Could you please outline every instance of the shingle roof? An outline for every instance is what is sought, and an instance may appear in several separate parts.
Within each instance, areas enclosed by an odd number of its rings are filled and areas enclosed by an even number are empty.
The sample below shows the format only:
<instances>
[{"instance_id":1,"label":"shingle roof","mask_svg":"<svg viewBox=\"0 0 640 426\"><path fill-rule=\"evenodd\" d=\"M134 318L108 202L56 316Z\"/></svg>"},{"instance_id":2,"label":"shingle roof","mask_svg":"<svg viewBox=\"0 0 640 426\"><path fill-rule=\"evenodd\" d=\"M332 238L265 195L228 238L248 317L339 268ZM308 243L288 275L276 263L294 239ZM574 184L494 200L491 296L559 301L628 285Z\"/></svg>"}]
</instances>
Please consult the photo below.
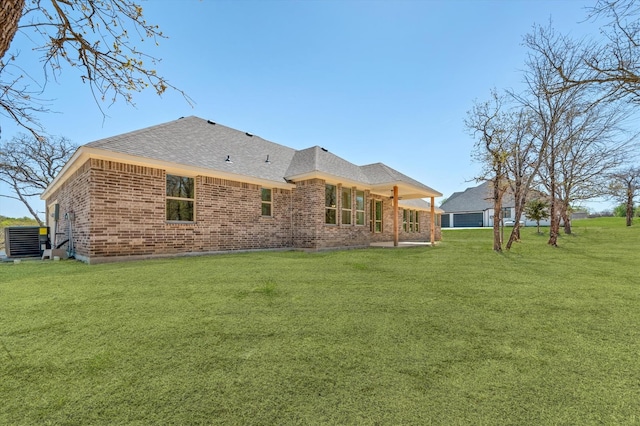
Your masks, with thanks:
<instances>
[{"instance_id":1,"label":"shingle roof","mask_svg":"<svg viewBox=\"0 0 640 426\"><path fill-rule=\"evenodd\" d=\"M362 168L339 157L318 146L315 146L310 148L302 150L296 152L286 173L287 178L291 178L309 173L318 172L359 182L368 182L367 177L362 171Z\"/></svg>"},{"instance_id":2,"label":"shingle roof","mask_svg":"<svg viewBox=\"0 0 640 426\"><path fill-rule=\"evenodd\" d=\"M86 144L87 148L113 152L185 166L256 178L276 182L283 182L297 176L320 174L363 184L373 190L388 191L388 185L401 184L405 194L410 197L440 196L441 194L429 187L381 163L358 166L333 154L318 146L298 151L247 133L196 117L190 116L162 124L103 139Z\"/></svg>"},{"instance_id":3,"label":"shingle roof","mask_svg":"<svg viewBox=\"0 0 640 426\"><path fill-rule=\"evenodd\" d=\"M181 165L197 167L282 182L296 150L266 140L260 137L243 132L203 119L191 116L158 125L89 143L85 146L152 159L172 162ZM226 161L228 155L230 162Z\"/></svg>"},{"instance_id":4,"label":"shingle roof","mask_svg":"<svg viewBox=\"0 0 640 426\"><path fill-rule=\"evenodd\" d=\"M464 191L454 193L439 207L448 213L459 212L475 212L484 211L493 208L493 196L492 191L493 185L489 180L478 186L468 188ZM513 207L513 197L508 193L504 195L503 203L503 207Z\"/></svg>"},{"instance_id":5,"label":"shingle roof","mask_svg":"<svg viewBox=\"0 0 640 426\"><path fill-rule=\"evenodd\" d=\"M433 189L410 177L382 163L376 163L368 165L361 166L370 183L376 185L394 182L402 182L420 187L430 192L438 192Z\"/></svg>"}]
</instances>

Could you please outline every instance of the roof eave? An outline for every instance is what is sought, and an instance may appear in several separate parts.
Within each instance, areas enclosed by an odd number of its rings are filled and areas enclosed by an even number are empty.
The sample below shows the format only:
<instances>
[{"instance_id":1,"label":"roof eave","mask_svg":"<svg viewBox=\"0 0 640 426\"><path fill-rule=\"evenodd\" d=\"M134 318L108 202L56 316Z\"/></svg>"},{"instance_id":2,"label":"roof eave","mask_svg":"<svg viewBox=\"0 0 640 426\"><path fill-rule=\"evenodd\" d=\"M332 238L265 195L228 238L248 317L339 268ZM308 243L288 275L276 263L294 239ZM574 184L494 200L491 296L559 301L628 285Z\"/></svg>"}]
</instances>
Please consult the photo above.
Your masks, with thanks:
<instances>
[{"instance_id":1,"label":"roof eave","mask_svg":"<svg viewBox=\"0 0 640 426\"><path fill-rule=\"evenodd\" d=\"M296 182L305 180L316 179L321 179L330 184L341 184L344 186L356 187L364 189L370 189L370 185L368 183L362 182L357 181L339 176L328 174L315 170L312 171L296 175L286 177L286 180L290 182Z\"/></svg>"},{"instance_id":2,"label":"roof eave","mask_svg":"<svg viewBox=\"0 0 640 426\"><path fill-rule=\"evenodd\" d=\"M220 178L234 181L250 183L273 188L292 189L296 185L286 182L283 177L283 181L276 181L265 179L234 173L200 167L186 165L138 156L82 146L76 152L63 168L58 175L40 196L41 199L45 199L56 190L76 171L89 159L96 159L119 162L147 167L162 169L171 174L191 176L196 176L200 175L204 176Z\"/></svg>"},{"instance_id":3,"label":"roof eave","mask_svg":"<svg viewBox=\"0 0 640 426\"><path fill-rule=\"evenodd\" d=\"M373 185L371 187L371 192L379 195L388 196L393 195L393 188L397 185L399 198L412 199L419 198L442 197L441 193L430 188L414 185L401 181L397 181L391 182Z\"/></svg>"}]
</instances>

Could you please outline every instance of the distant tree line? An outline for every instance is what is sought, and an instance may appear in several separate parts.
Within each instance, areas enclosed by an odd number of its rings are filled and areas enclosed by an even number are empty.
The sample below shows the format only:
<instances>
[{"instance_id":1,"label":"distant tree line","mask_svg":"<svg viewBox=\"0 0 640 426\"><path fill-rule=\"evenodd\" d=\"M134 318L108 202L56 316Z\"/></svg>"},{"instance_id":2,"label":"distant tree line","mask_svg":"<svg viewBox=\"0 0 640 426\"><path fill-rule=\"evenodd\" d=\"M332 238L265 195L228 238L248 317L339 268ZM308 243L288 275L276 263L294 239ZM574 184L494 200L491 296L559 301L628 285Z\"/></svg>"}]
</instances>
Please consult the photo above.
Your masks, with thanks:
<instances>
[{"instance_id":1,"label":"distant tree line","mask_svg":"<svg viewBox=\"0 0 640 426\"><path fill-rule=\"evenodd\" d=\"M523 73L525 88L522 92L491 90L488 101L475 101L465 120L465 126L476 139L473 156L483 167L478 180L491 181L493 185L492 199L495 215L493 249L502 252L501 217L503 196L509 190L515 201L514 226L506 246L508 250L520 237L519 222L523 214L536 214L529 203L536 197L539 209L544 204L550 223L548 245L557 246L561 223L565 233L571 233L571 208L584 201L601 197L611 197L624 203L628 226L632 223L634 201L640 187L640 169L635 163L638 151L637 136L630 129L629 122L640 103L640 7L632 0L600 0L590 11L588 18L602 21L601 32L604 41L576 40L555 31L551 23L547 26L534 26L533 30L524 36L524 44L528 50Z\"/></svg>"}]
</instances>

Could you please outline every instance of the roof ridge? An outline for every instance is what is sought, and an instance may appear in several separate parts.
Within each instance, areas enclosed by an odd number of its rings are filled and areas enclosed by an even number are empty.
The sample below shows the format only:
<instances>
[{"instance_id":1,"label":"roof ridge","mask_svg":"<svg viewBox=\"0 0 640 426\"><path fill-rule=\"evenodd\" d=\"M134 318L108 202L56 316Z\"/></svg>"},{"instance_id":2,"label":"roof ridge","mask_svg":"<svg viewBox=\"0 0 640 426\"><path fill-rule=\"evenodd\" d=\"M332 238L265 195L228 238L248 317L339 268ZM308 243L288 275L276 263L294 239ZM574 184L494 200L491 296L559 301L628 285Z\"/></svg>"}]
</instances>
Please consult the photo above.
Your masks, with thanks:
<instances>
[{"instance_id":1,"label":"roof ridge","mask_svg":"<svg viewBox=\"0 0 640 426\"><path fill-rule=\"evenodd\" d=\"M124 138L146 133L147 132L165 127L185 118L194 118L202 120L198 117L194 116L187 117L181 117L177 119L170 121L150 126L140 129L138 129L116 135L92 141L83 145L87 146L99 143L111 141L116 141Z\"/></svg>"}]
</instances>

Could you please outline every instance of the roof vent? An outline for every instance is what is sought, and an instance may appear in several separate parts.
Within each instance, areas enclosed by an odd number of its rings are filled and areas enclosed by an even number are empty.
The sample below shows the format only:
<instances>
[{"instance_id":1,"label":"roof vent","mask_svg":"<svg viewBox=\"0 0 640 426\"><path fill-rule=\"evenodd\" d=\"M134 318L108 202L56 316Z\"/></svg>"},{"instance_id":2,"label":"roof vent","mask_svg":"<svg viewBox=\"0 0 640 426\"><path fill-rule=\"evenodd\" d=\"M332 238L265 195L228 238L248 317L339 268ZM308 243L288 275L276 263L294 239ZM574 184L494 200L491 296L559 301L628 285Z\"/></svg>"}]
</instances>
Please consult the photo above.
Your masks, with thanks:
<instances>
[{"instance_id":1,"label":"roof vent","mask_svg":"<svg viewBox=\"0 0 640 426\"><path fill-rule=\"evenodd\" d=\"M245 132L246 135L250 137L253 137L253 134L249 133L250 132Z\"/></svg>"},{"instance_id":2,"label":"roof vent","mask_svg":"<svg viewBox=\"0 0 640 426\"><path fill-rule=\"evenodd\" d=\"M329 152L328 151L326 148L322 147L321 146L321 150L325 152Z\"/></svg>"},{"instance_id":3,"label":"roof vent","mask_svg":"<svg viewBox=\"0 0 640 426\"><path fill-rule=\"evenodd\" d=\"M212 125L216 125L216 123L210 120L207 120L207 123Z\"/></svg>"},{"instance_id":4,"label":"roof vent","mask_svg":"<svg viewBox=\"0 0 640 426\"><path fill-rule=\"evenodd\" d=\"M230 158L230 155L227 155L225 162L228 164L232 164L233 163Z\"/></svg>"},{"instance_id":5,"label":"roof vent","mask_svg":"<svg viewBox=\"0 0 640 426\"><path fill-rule=\"evenodd\" d=\"M265 163L270 164L271 164L271 162L268 154L265 161Z\"/></svg>"}]
</instances>

